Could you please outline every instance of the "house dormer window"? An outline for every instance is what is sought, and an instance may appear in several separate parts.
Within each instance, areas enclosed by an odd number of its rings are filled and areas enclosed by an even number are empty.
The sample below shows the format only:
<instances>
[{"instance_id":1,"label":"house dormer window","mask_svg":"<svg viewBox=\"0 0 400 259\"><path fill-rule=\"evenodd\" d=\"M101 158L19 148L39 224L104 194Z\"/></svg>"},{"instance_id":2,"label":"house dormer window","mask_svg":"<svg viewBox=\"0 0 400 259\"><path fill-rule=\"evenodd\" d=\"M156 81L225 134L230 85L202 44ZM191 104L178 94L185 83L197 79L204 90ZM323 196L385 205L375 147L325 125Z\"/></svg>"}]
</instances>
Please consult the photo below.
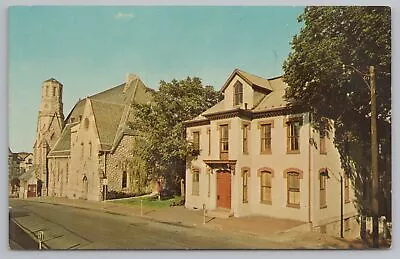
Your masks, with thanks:
<instances>
[{"instance_id":1,"label":"house dormer window","mask_svg":"<svg viewBox=\"0 0 400 259\"><path fill-rule=\"evenodd\" d=\"M234 105L239 105L243 103L243 85L238 80L234 85Z\"/></svg>"}]
</instances>

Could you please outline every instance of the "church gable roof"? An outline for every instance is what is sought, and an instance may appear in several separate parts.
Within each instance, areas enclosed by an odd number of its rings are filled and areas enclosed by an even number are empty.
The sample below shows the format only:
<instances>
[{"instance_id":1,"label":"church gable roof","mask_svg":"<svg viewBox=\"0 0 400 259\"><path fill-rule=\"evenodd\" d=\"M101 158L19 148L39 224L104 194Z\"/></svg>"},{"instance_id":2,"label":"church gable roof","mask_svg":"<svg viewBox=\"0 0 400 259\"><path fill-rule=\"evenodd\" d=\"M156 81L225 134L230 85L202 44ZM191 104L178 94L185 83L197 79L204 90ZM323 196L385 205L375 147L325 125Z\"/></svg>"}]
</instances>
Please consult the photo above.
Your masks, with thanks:
<instances>
[{"instance_id":1,"label":"church gable roof","mask_svg":"<svg viewBox=\"0 0 400 259\"><path fill-rule=\"evenodd\" d=\"M96 125L98 132L100 144L105 145L109 145L111 146L114 141L121 119L122 114L124 109L124 105L120 104L115 104L106 102L102 102L97 100L91 100L92 107Z\"/></svg>"},{"instance_id":2,"label":"church gable roof","mask_svg":"<svg viewBox=\"0 0 400 259\"><path fill-rule=\"evenodd\" d=\"M73 122L80 123L85 109L85 105L87 100L91 102L94 118L98 133L102 150L110 150L114 145L118 143L117 139L127 132L128 129L122 124L124 124L131 119L131 109L130 104L135 103L145 103L151 100L151 95L152 89L146 87L139 77L131 74L126 82L78 101L70 112L65 121L66 124Z\"/></svg>"},{"instance_id":3,"label":"church gable roof","mask_svg":"<svg viewBox=\"0 0 400 259\"><path fill-rule=\"evenodd\" d=\"M149 99L148 92L154 91L151 89L146 87L139 77L133 75L129 81L88 97L90 100L94 100L99 101L106 103L121 104L129 104L133 102L140 103L146 103ZM67 117L65 121L67 123L71 123L70 118L74 118L74 121L78 121L80 116L84 113L85 101L87 99L82 99L77 102Z\"/></svg>"},{"instance_id":4,"label":"church gable roof","mask_svg":"<svg viewBox=\"0 0 400 259\"><path fill-rule=\"evenodd\" d=\"M72 123L74 124L67 124L64 128L62 132L60 137L56 143L54 147L49 154L49 156L58 154L61 151L68 151L70 150L71 140L71 130L72 126L76 125L76 123Z\"/></svg>"}]
</instances>

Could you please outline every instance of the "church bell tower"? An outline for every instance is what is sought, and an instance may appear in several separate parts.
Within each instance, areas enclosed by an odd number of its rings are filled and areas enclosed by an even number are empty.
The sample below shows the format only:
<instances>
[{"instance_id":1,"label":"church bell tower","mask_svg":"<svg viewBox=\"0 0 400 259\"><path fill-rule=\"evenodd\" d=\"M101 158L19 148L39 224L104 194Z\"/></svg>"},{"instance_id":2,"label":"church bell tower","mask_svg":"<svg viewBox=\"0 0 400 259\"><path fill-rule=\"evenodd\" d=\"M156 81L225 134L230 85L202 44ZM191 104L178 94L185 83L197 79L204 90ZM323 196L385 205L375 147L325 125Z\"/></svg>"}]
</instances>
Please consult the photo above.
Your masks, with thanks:
<instances>
[{"instance_id":1,"label":"church bell tower","mask_svg":"<svg viewBox=\"0 0 400 259\"><path fill-rule=\"evenodd\" d=\"M39 185L41 190L37 192L42 195L47 195L48 175L48 162L47 155L54 146L56 142L61 135L62 130L64 126L64 119L62 97L63 86L60 82L53 78L43 81L41 92L41 101L38 116L35 142L34 147L34 163L37 169L37 176L41 182Z\"/></svg>"}]
</instances>

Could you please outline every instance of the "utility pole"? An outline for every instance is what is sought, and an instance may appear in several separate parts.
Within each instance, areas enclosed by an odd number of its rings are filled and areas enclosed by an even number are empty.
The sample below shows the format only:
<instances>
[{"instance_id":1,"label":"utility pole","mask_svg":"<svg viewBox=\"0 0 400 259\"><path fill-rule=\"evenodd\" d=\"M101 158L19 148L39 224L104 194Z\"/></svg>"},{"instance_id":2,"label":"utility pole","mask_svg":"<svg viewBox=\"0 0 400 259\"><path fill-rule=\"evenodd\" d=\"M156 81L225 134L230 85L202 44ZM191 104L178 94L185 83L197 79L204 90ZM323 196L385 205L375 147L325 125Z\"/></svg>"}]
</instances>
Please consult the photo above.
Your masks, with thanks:
<instances>
[{"instance_id":1,"label":"utility pole","mask_svg":"<svg viewBox=\"0 0 400 259\"><path fill-rule=\"evenodd\" d=\"M375 76L374 66L370 66L369 71L370 80L371 102L371 164L372 186L372 205L373 227L372 231L373 235L373 248L379 248L379 225L378 218L379 214L378 195L379 184L378 171L378 154L377 131L377 124L376 120L377 116L376 93Z\"/></svg>"},{"instance_id":2,"label":"utility pole","mask_svg":"<svg viewBox=\"0 0 400 259\"><path fill-rule=\"evenodd\" d=\"M343 238L344 238L344 234L343 217L344 212L343 211L343 177L340 173L340 237Z\"/></svg>"}]
</instances>

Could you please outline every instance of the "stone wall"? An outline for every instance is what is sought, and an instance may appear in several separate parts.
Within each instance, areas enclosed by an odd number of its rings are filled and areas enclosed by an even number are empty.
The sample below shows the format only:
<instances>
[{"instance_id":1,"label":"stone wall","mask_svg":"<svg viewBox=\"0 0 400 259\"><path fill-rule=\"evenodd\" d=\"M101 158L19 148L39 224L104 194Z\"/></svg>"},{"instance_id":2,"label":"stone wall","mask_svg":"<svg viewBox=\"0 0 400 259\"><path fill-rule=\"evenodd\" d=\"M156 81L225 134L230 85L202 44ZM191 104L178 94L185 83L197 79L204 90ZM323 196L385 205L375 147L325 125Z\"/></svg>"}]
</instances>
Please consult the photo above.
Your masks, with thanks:
<instances>
[{"instance_id":1,"label":"stone wall","mask_svg":"<svg viewBox=\"0 0 400 259\"><path fill-rule=\"evenodd\" d=\"M67 197L69 190L68 186L69 180L69 157L49 157L49 182L48 189L49 187L48 194L50 196L63 197Z\"/></svg>"},{"instance_id":2,"label":"stone wall","mask_svg":"<svg viewBox=\"0 0 400 259\"><path fill-rule=\"evenodd\" d=\"M141 166L140 160L132 155L132 150L134 146L135 141L135 137L126 135L122 137L122 138L118 146L113 153L107 154L106 163L106 176L108 180L108 191L112 191L130 193L135 193L152 192L149 184L144 183L148 179L144 179L146 174ZM125 171L127 176L126 183L126 187L123 188L122 183L123 175Z\"/></svg>"}]
</instances>

